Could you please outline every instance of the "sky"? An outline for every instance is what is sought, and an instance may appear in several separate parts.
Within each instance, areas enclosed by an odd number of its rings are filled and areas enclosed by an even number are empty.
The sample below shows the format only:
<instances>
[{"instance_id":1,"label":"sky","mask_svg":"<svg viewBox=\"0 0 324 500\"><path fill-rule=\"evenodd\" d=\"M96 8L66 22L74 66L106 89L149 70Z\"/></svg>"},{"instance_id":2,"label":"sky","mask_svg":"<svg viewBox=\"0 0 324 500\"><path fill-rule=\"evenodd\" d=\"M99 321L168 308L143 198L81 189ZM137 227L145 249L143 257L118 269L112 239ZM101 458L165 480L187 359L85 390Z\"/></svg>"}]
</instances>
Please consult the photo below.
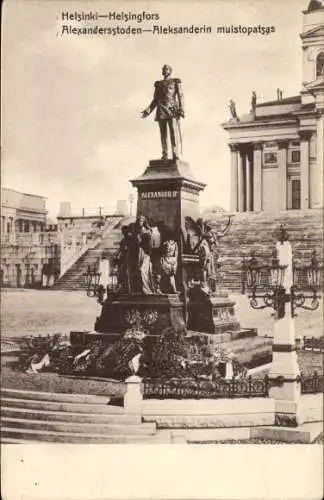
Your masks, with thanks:
<instances>
[{"instance_id":1,"label":"sky","mask_svg":"<svg viewBox=\"0 0 324 500\"><path fill-rule=\"evenodd\" d=\"M188 162L195 177L208 185L201 196L201 208L216 205L229 209L230 159L226 133L220 125L229 119L229 99L235 99L238 115L249 112L252 91L256 90L258 102L275 99L277 86L283 89L283 96L296 95L301 90L302 72L302 50L299 36L302 30L302 10L307 8L308 0L228 0L126 1L92 0L73 2L65 0L5 0L3 7L2 46L2 186L47 197L47 207L52 218L58 214L60 201L70 201L73 209L115 206L118 199L126 199L133 190L128 180L142 174L150 159L158 159L161 155L159 133L153 114L145 120L140 118L141 111L151 102L155 80L161 79L161 66L166 63L173 67L173 75L182 80L185 103L185 119L181 121L184 147L182 159ZM62 36L62 12L90 12L105 14L110 11L159 13L160 21L142 23L102 21L102 26L129 25L148 29L152 24L175 25L211 25L213 34L159 36L148 33L138 36ZM259 26L275 26L275 32L268 35L216 34L217 26L226 25ZM80 28L83 23L69 22Z\"/></svg>"}]
</instances>

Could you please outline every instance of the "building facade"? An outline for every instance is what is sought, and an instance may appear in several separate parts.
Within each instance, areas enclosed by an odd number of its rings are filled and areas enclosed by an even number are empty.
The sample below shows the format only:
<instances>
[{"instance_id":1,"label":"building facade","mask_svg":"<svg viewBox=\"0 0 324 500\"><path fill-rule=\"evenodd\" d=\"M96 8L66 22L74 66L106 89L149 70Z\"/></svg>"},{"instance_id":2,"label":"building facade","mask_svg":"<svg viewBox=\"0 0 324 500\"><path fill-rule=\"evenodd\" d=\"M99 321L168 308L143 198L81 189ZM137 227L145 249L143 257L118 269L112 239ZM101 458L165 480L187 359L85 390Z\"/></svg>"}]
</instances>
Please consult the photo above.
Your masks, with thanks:
<instances>
[{"instance_id":1,"label":"building facade","mask_svg":"<svg viewBox=\"0 0 324 500\"><path fill-rule=\"evenodd\" d=\"M54 277L57 272L57 268L59 261L59 246L58 248L56 225L48 226L47 221L46 199L41 196L19 192L11 189L1 188L1 287L21 287L34 288L47 285L54 281Z\"/></svg>"},{"instance_id":2,"label":"building facade","mask_svg":"<svg viewBox=\"0 0 324 500\"><path fill-rule=\"evenodd\" d=\"M324 1L312 0L303 15L303 28L301 36L303 61L303 70L302 89L298 95L282 99L282 91L277 88L277 98L273 101L258 103L255 91L252 95L250 113L237 117L234 101L231 106L232 118L222 126L229 134L229 145L231 157L231 210L240 212L251 211L272 211L295 209L313 209L323 207L324 115Z\"/></svg>"}]
</instances>

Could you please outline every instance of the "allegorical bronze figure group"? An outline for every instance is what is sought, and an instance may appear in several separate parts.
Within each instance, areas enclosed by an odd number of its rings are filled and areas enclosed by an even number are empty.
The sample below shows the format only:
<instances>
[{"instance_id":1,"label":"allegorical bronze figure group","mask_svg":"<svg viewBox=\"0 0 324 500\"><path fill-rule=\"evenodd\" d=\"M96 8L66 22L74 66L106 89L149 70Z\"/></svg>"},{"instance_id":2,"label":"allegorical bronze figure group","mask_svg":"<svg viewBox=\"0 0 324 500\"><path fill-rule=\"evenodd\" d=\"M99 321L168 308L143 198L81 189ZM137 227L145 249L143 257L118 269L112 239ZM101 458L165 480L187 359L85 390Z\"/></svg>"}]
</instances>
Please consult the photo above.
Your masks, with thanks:
<instances>
[{"instance_id":1,"label":"allegorical bronze figure group","mask_svg":"<svg viewBox=\"0 0 324 500\"><path fill-rule=\"evenodd\" d=\"M158 294L172 294L177 293L176 279L179 259L179 245L172 232L163 222L159 222L155 225L151 225L144 216L140 215L135 222L128 225L122 226L123 237L120 243L120 248L115 260L117 267L118 289L120 293L130 294L135 293L147 295ZM216 290L216 266L219 256L219 239L227 233L231 224L231 216L225 228L220 233L213 230L209 223L199 219L195 222L187 216L186 227L186 235L183 234L183 246L186 252L198 256L199 274L201 288L206 294Z\"/></svg>"},{"instance_id":2,"label":"allegorical bronze figure group","mask_svg":"<svg viewBox=\"0 0 324 500\"><path fill-rule=\"evenodd\" d=\"M175 279L178 263L178 245L174 239L172 233L162 222L153 227L149 225L145 217L140 215L134 223L122 227L123 238L120 243L120 246L116 261L118 268L118 278L119 292L124 293L141 293L145 295L168 293L177 293Z\"/></svg>"}]
</instances>

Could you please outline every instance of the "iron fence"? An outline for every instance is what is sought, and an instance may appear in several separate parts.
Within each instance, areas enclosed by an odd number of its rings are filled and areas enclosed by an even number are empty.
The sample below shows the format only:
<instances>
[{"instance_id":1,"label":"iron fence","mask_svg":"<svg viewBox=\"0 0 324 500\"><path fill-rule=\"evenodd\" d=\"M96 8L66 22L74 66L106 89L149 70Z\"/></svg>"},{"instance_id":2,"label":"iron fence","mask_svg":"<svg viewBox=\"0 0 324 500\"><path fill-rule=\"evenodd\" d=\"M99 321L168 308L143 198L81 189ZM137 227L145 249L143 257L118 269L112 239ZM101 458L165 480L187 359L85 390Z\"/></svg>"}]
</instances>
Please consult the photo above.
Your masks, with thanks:
<instances>
[{"instance_id":1,"label":"iron fence","mask_svg":"<svg viewBox=\"0 0 324 500\"><path fill-rule=\"evenodd\" d=\"M144 391L143 395L144 399L212 399L237 398L268 397L269 381L267 376L259 379L250 376L246 379L239 379L208 381L189 381L184 379L170 380L156 380L152 379L144 381Z\"/></svg>"},{"instance_id":2,"label":"iron fence","mask_svg":"<svg viewBox=\"0 0 324 500\"><path fill-rule=\"evenodd\" d=\"M300 380L301 384L301 393L304 394L312 394L324 392L324 376L318 374L315 370L314 374L310 375L305 375L301 374Z\"/></svg>"},{"instance_id":3,"label":"iron fence","mask_svg":"<svg viewBox=\"0 0 324 500\"><path fill-rule=\"evenodd\" d=\"M317 338L314 337L308 338L304 336L303 338L303 342L302 349L304 350L317 351L324 352L324 336Z\"/></svg>"}]
</instances>

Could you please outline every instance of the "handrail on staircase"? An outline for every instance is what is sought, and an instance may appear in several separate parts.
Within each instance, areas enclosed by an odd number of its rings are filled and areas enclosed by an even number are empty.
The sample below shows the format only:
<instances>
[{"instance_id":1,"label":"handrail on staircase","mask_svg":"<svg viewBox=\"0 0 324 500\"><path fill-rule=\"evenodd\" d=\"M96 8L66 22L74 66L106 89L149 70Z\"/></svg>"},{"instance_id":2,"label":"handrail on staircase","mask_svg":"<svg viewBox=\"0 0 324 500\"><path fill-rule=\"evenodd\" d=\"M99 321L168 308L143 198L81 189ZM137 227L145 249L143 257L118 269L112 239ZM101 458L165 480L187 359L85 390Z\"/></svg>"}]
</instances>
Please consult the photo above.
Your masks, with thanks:
<instances>
[{"instance_id":1,"label":"handrail on staircase","mask_svg":"<svg viewBox=\"0 0 324 500\"><path fill-rule=\"evenodd\" d=\"M75 247L75 251L64 263L63 265L62 260L62 255L61 258L61 265L60 274L59 278L61 278L72 266L80 257L82 257L89 248L88 244L86 242L84 245L80 247L80 246Z\"/></svg>"}]
</instances>

